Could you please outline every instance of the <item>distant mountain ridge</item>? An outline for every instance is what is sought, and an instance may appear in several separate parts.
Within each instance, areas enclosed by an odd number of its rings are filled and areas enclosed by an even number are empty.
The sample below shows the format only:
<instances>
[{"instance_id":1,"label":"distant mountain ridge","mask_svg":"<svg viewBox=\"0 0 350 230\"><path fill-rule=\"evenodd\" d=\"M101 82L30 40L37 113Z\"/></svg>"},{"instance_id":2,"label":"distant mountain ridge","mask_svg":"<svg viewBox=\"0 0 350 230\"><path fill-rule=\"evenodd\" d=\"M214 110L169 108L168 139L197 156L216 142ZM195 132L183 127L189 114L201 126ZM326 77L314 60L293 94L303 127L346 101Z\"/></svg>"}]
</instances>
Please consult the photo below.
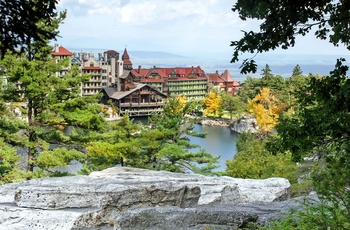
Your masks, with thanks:
<instances>
[{"instance_id":1,"label":"distant mountain ridge","mask_svg":"<svg viewBox=\"0 0 350 230\"><path fill-rule=\"evenodd\" d=\"M257 73L253 74L242 75L239 68L241 63L230 63L230 58L220 57L220 54L211 56L213 57L199 56L200 57L181 55L164 51L143 51L131 50L127 49L128 53L133 64L133 68L138 68L139 65L143 68L151 68L155 66L162 67L184 67L199 66L207 73L213 73L216 71L222 72L228 70L233 78L233 79L241 82L245 80L247 76L257 77L261 77L261 70L268 64L273 74L285 77L290 77L295 66L299 64L304 75L312 74L329 75L329 72L333 70L337 59L343 56L347 60L346 64L350 65L350 55L327 55L305 54L271 54L267 53L256 55L255 60L258 65L258 69ZM72 52L92 52L96 55L98 53L102 53L110 49L81 49L66 47L68 49ZM122 50L115 50L122 56L124 49Z\"/></svg>"}]
</instances>

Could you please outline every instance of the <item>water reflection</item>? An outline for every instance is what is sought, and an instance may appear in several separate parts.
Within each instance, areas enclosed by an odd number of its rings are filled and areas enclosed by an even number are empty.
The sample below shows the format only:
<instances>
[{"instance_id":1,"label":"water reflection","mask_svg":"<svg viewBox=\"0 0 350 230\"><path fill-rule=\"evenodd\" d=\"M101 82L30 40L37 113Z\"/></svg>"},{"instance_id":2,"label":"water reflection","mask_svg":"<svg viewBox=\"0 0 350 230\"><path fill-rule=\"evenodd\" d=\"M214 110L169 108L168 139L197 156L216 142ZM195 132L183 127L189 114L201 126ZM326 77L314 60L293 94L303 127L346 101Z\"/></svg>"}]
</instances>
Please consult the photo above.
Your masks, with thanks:
<instances>
[{"instance_id":1,"label":"water reflection","mask_svg":"<svg viewBox=\"0 0 350 230\"><path fill-rule=\"evenodd\" d=\"M206 138L192 137L194 136L188 136L191 144L196 144L200 146L208 152L216 156L220 156L219 167L213 171L225 171L226 167L225 161L230 159L231 161L237 150L236 147L237 134L231 131L229 127L211 126L203 126L195 123L193 131L201 133L202 132L207 134Z\"/></svg>"}]
</instances>

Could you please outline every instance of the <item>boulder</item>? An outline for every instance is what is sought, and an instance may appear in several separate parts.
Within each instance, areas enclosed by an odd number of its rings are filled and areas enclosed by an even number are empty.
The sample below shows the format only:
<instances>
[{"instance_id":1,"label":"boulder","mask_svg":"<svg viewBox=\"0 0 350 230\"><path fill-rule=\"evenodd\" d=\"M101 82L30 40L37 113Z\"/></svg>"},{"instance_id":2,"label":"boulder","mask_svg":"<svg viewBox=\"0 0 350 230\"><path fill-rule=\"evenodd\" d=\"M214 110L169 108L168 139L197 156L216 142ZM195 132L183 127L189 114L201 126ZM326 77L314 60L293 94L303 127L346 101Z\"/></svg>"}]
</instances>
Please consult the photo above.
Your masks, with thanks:
<instances>
[{"instance_id":1,"label":"boulder","mask_svg":"<svg viewBox=\"0 0 350 230\"><path fill-rule=\"evenodd\" d=\"M226 177L213 177L191 174L184 174L123 167L115 167L98 172L94 172L87 176L80 176L38 179L17 183L8 184L0 186L0 229L82 229L115 229L117 219L123 213L129 210L137 210L141 208L152 207L158 208L162 206L177 207L181 210L199 205L233 205L256 202L272 202L289 199L290 193L290 185L287 179L279 178L272 178L264 180L249 180ZM179 219L183 215L178 214Z\"/></svg>"},{"instance_id":2,"label":"boulder","mask_svg":"<svg viewBox=\"0 0 350 230\"><path fill-rule=\"evenodd\" d=\"M259 129L257 122L255 118L250 118L246 116L243 116L243 117L235 122L231 125L231 130L237 133L242 133L247 132L256 133Z\"/></svg>"},{"instance_id":3,"label":"boulder","mask_svg":"<svg viewBox=\"0 0 350 230\"><path fill-rule=\"evenodd\" d=\"M287 213L291 210L301 210L303 207L301 200L305 198L297 198L286 201L267 203L244 204L232 205L223 204L215 205L201 205L189 208L182 209L177 207L161 207L157 208L153 207L142 208L134 210L129 210L121 214L116 221L116 229L131 230L150 230L154 229L171 230L175 229L180 230L201 230L205 229L218 230L231 230L246 227L250 223L254 222L265 226L269 221L276 220L281 220L283 217L283 213Z\"/></svg>"}]
</instances>

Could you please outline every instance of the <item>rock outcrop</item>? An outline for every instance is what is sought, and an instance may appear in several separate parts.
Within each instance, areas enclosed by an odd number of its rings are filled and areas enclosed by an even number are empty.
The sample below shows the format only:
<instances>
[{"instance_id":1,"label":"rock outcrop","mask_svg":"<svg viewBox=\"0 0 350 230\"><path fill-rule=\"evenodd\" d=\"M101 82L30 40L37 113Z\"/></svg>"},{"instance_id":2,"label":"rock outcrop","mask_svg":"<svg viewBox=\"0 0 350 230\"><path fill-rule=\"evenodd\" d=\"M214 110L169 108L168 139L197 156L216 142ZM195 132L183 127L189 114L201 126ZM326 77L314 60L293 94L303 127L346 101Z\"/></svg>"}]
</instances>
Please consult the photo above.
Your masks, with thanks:
<instances>
[{"instance_id":1,"label":"rock outcrop","mask_svg":"<svg viewBox=\"0 0 350 230\"><path fill-rule=\"evenodd\" d=\"M142 224L143 218L151 214L145 214L145 210L152 210L162 216L166 215L169 220L181 223L183 218L192 215L193 217L205 211L208 207L218 208L223 205L239 212L240 208L236 208L236 205L251 203L272 202L288 200L290 195L290 185L287 179L279 178L272 178L264 180L248 180L226 177L210 177L199 175L164 172L132 168L120 168L116 167L93 173L88 176L81 176L39 179L18 183L8 184L0 186L0 230L23 229L119 229L165 229L160 225L156 225L157 220L149 220L151 224L149 228ZM125 218L129 212L141 213L133 216L133 222L128 221L131 217ZM208 215L217 216L219 212L207 211ZM166 222L166 220L162 220L159 224ZM194 221L200 225L200 220ZM167 208L160 210L162 206ZM229 214L227 218L232 219ZM215 222L213 226L219 224Z\"/></svg>"},{"instance_id":2,"label":"rock outcrop","mask_svg":"<svg viewBox=\"0 0 350 230\"><path fill-rule=\"evenodd\" d=\"M250 118L246 116L243 116L243 117L235 122L231 125L231 130L237 133L241 133L246 132L256 133L259 129L255 118Z\"/></svg>"},{"instance_id":3,"label":"rock outcrop","mask_svg":"<svg viewBox=\"0 0 350 230\"><path fill-rule=\"evenodd\" d=\"M228 119L219 118L217 119L203 119L198 122L203 125L213 126L230 127L233 122L232 120Z\"/></svg>"}]
</instances>

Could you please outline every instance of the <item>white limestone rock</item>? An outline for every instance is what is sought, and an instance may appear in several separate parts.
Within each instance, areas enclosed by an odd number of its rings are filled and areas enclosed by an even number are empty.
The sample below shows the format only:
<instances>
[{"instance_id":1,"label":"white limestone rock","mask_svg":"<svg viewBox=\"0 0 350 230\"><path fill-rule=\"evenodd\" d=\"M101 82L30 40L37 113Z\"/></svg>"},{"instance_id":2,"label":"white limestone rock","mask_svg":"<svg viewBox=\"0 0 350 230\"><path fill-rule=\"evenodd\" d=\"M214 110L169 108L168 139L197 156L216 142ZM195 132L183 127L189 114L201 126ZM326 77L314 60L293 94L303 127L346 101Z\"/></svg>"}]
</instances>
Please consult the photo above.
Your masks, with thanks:
<instances>
[{"instance_id":1,"label":"white limestone rock","mask_svg":"<svg viewBox=\"0 0 350 230\"><path fill-rule=\"evenodd\" d=\"M194 174L183 174L160 171L153 171L142 169L122 167L124 168L114 167L102 171L90 173L90 177L99 178L112 178L117 181L122 181L126 179L131 183L150 182L154 182L156 181L165 183L166 182L171 181L177 184L182 184L190 186L196 186L200 187L201 193L198 204L235 204L242 203L265 202L272 202L290 199L291 190L290 192L291 186L288 180L283 178L271 178L262 180L254 179L246 179L227 177L212 177Z\"/></svg>"},{"instance_id":2,"label":"white limestone rock","mask_svg":"<svg viewBox=\"0 0 350 230\"><path fill-rule=\"evenodd\" d=\"M231 130L235 132L240 134L245 132L256 133L259 129L257 122L255 118L250 118L245 116L235 122L231 125Z\"/></svg>"},{"instance_id":3,"label":"white limestone rock","mask_svg":"<svg viewBox=\"0 0 350 230\"><path fill-rule=\"evenodd\" d=\"M279 178L274 178L263 180L249 180L226 177L213 177L191 174L183 174L160 171L155 171L133 168L121 168L115 167L98 172L94 172L87 176L80 176L37 179L18 183L8 184L0 186L0 230L23 229L43 230L66 229L81 229L100 230L115 229L116 219L126 211L149 207L156 207L166 206L177 207L181 209L194 207L199 204L219 204L232 205L255 202L270 202L288 199L290 195L290 185L287 179Z\"/></svg>"}]
</instances>

